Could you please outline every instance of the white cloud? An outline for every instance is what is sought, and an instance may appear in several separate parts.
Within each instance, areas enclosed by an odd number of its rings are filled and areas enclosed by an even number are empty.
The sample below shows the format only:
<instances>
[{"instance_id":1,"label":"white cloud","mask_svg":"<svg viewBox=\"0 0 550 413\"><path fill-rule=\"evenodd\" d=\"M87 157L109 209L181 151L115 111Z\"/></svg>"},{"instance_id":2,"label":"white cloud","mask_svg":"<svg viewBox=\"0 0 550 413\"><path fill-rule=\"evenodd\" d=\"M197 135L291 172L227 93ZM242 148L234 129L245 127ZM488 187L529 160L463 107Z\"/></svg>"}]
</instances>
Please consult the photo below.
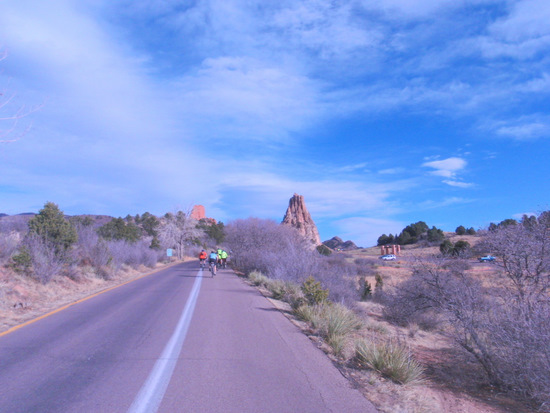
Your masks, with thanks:
<instances>
[{"instance_id":1,"label":"white cloud","mask_svg":"<svg viewBox=\"0 0 550 413\"><path fill-rule=\"evenodd\" d=\"M469 188L473 186L475 185L472 183L468 183L460 181L452 180L443 180L443 183L448 184L446 185L462 188Z\"/></svg>"},{"instance_id":2,"label":"white cloud","mask_svg":"<svg viewBox=\"0 0 550 413\"><path fill-rule=\"evenodd\" d=\"M176 86L176 101L183 117L198 130L209 130L205 135L232 133L231 139L257 140L272 139L286 141L289 131L300 129L318 117L323 110L321 105L322 99L319 92L319 85L305 77L281 67L267 65L259 60L243 57L222 57L207 59L196 73L183 77Z\"/></svg>"},{"instance_id":3,"label":"white cloud","mask_svg":"<svg viewBox=\"0 0 550 413\"><path fill-rule=\"evenodd\" d=\"M489 130L498 136L513 139L519 141L531 140L550 136L550 117L545 114L537 113L527 115L514 118L511 117L507 119L495 121L488 121L480 126L483 129Z\"/></svg>"},{"instance_id":4,"label":"white cloud","mask_svg":"<svg viewBox=\"0 0 550 413\"><path fill-rule=\"evenodd\" d=\"M368 163L366 162L365 162L357 164L344 166L337 169L338 172L351 172L359 170L365 171L368 165Z\"/></svg>"},{"instance_id":5,"label":"white cloud","mask_svg":"<svg viewBox=\"0 0 550 413\"><path fill-rule=\"evenodd\" d=\"M550 29L548 22L550 19L550 3L543 1L521 0L513 3L509 14L493 23L488 28L489 36L480 38L480 47L485 56L491 58L503 56L508 56L520 59L528 59L534 57L538 53L547 50L550 46Z\"/></svg>"},{"instance_id":6,"label":"white cloud","mask_svg":"<svg viewBox=\"0 0 550 413\"><path fill-rule=\"evenodd\" d=\"M402 173L406 171L406 169L404 168L390 168L386 169L378 171L379 174L384 175L392 175Z\"/></svg>"},{"instance_id":7,"label":"white cloud","mask_svg":"<svg viewBox=\"0 0 550 413\"><path fill-rule=\"evenodd\" d=\"M309 0L298 2L290 2L291 7L282 7L273 17L273 26L287 34L289 41L301 47L307 47L318 52L322 58L348 57L357 49L378 46L383 38L381 33L377 29L377 25L374 21L370 25L361 24L354 14L353 2L346 1L338 3L329 3L323 0Z\"/></svg>"},{"instance_id":8,"label":"white cloud","mask_svg":"<svg viewBox=\"0 0 550 413\"><path fill-rule=\"evenodd\" d=\"M428 200L424 201L418 205L419 209L437 209L453 205L470 203L475 201L472 199L468 199L460 197L447 197L440 201Z\"/></svg>"},{"instance_id":9,"label":"white cloud","mask_svg":"<svg viewBox=\"0 0 550 413\"><path fill-rule=\"evenodd\" d=\"M464 159L456 157L452 157L442 160L432 161L423 163L422 166L432 168L434 169L431 174L448 178L454 178L458 172L466 167L467 163Z\"/></svg>"},{"instance_id":10,"label":"white cloud","mask_svg":"<svg viewBox=\"0 0 550 413\"><path fill-rule=\"evenodd\" d=\"M546 123L538 122L533 122L529 123L526 123L514 125L506 126L499 127L496 131L497 134L502 136L509 137L516 139L521 140L536 138L543 136L548 136L550 133L550 125Z\"/></svg>"},{"instance_id":11,"label":"white cloud","mask_svg":"<svg viewBox=\"0 0 550 413\"><path fill-rule=\"evenodd\" d=\"M369 2L368 7L386 11L389 16L394 18L398 17L403 18L403 17L414 18L429 16L442 9L457 3L453 0L417 0L413 2L409 0L376 0L373 2Z\"/></svg>"}]
</instances>

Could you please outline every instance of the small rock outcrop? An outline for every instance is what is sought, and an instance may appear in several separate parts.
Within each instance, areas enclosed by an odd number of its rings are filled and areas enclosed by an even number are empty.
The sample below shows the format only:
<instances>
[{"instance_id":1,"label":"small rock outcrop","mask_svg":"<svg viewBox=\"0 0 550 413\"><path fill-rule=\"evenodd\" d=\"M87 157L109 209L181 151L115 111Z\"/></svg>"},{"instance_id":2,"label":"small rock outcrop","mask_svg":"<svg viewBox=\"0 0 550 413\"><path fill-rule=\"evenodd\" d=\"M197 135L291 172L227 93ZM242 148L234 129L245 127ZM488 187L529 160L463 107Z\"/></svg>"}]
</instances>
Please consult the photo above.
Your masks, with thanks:
<instances>
[{"instance_id":1,"label":"small rock outcrop","mask_svg":"<svg viewBox=\"0 0 550 413\"><path fill-rule=\"evenodd\" d=\"M353 242L349 240L344 242L340 237L336 236L328 240L323 242L324 245L334 250L340 250L345 251L358 249L357 245Z\"/></svg>"},{"instance_id":2,"label":"small rock outcrop","mask_svg":"<svg viewBox=\"0 0 550 413\"><path fill-rule=\"evenodd\" d=\"M206 218L205 211L205 207L202 205L194 205L190 215L191 218L196 220L198 221L202 219Z\"/></svg>"},{"instance_id":3,"label":"small rock outcrop","mask_svg":"<svg viewBox=\"0 0 550 413\"><path fill-rule=\"evenodd\" d=\"M288 201L290 202L283 220L281 224L293 226L300 234L310 241L316 246L321 244L320 237L317 228L306 207L303 195L294 194L292 198Z\"/></svg>"}]
</instances>

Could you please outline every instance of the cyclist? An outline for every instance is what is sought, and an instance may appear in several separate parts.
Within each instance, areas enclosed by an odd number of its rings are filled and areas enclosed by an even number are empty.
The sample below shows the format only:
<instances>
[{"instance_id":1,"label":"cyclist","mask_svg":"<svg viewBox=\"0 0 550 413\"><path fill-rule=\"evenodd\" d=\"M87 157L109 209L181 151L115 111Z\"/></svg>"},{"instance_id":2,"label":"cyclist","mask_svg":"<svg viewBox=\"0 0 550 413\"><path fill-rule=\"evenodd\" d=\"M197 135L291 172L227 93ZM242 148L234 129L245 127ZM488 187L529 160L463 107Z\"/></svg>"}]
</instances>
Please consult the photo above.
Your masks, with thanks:
<instances>
[{"instance_id":1,"label":"cyclist","mask_svg":"<svg viewBox=\"0 0 550 413\"><path fill-rule=\"evenodd\" d=\"M218 255L215 251L211 251L211 252L209 255L209 266L212 272L212 276L216 274L216 268L218 260Z\"/></svg>"},{"instance_id":2,"label":"cyclist","mask_svg":"<svg viewBox=\"0 0 550 413\"><path fill-rule=\"evenodd\" d=\"M226 269L226 265L228 254L225 250L222 250L221 254L220 255L221 262L222 268Z\"/></svg>"},{"instance_id":3,"label":"cyclist","mask_svg":"<svg viewBox=\"0 0 550 413\"><path fill-rule=\"evenodd\" d=\"M223 251L222 249L218 247L217 251L218 259L218 267L221 267L222 262L221 257Z\"/></svg>"},{"instance_id":4,"label":"cyclist","mask_svg":"<svg viewBox=\"0 0 550 413\"><path fill-rule=\"evenodd\" d=\"M200 267L202 270L205 266L205 262L207 257L207 254L205 250L204 249L200 252L199 257Z\"/></svg>"}]
</instances>

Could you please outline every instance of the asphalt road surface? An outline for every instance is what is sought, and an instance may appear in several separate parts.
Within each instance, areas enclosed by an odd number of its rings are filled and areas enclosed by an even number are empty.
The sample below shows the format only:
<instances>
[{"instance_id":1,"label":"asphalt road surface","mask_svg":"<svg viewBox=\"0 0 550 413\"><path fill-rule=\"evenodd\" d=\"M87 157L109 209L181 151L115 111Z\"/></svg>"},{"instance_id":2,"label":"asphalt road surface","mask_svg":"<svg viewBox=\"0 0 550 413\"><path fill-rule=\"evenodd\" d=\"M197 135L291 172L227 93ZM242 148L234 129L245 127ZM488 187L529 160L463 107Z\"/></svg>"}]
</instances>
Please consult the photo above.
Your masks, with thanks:
<instances>
[{"instance_id":1,"label":"asphalt road surface","mask_svg":"<svg viewBox=\"0 0 550 413\"><path fill-rule=\"evenodd\" d=\"M228 270L219 271L215 279L197 269L197 263L189 262L172 267L104 293L0 337L0 412L240 412L375 412L374 407L348 383L320 350L262 296Z\"/></svg>"}]
</instances>

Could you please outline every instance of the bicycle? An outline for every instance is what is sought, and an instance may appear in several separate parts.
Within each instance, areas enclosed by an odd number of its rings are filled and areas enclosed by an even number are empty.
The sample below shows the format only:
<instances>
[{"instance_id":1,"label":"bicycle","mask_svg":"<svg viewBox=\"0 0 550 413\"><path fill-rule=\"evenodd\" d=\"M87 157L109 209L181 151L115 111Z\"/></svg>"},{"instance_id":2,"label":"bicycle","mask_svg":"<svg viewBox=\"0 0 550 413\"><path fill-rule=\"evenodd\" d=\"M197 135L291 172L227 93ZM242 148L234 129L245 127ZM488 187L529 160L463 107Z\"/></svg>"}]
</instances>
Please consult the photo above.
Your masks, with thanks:
<instances>
[{"instance_id":1,"label":"bicycle","mask_svg":"<svg viewBox=\"0 0 550 413\"><path fill-rule=\"evenodd\" d=\"M204 269L206 265L205 263L205 259L200 259L200 269L202 270Z\"/></svg>"},{"instance_id":2,"label":"bicycle","mask_svg":"<svg viewBox=\"0 0 550 413\"><path fill-rule=\"evenodd\" d=\"M215 262L213 261L212 260L209 264L209 268L212 275L213 278L216 274L217 270L217 266Z\"/></svg>"}]
</instances>

